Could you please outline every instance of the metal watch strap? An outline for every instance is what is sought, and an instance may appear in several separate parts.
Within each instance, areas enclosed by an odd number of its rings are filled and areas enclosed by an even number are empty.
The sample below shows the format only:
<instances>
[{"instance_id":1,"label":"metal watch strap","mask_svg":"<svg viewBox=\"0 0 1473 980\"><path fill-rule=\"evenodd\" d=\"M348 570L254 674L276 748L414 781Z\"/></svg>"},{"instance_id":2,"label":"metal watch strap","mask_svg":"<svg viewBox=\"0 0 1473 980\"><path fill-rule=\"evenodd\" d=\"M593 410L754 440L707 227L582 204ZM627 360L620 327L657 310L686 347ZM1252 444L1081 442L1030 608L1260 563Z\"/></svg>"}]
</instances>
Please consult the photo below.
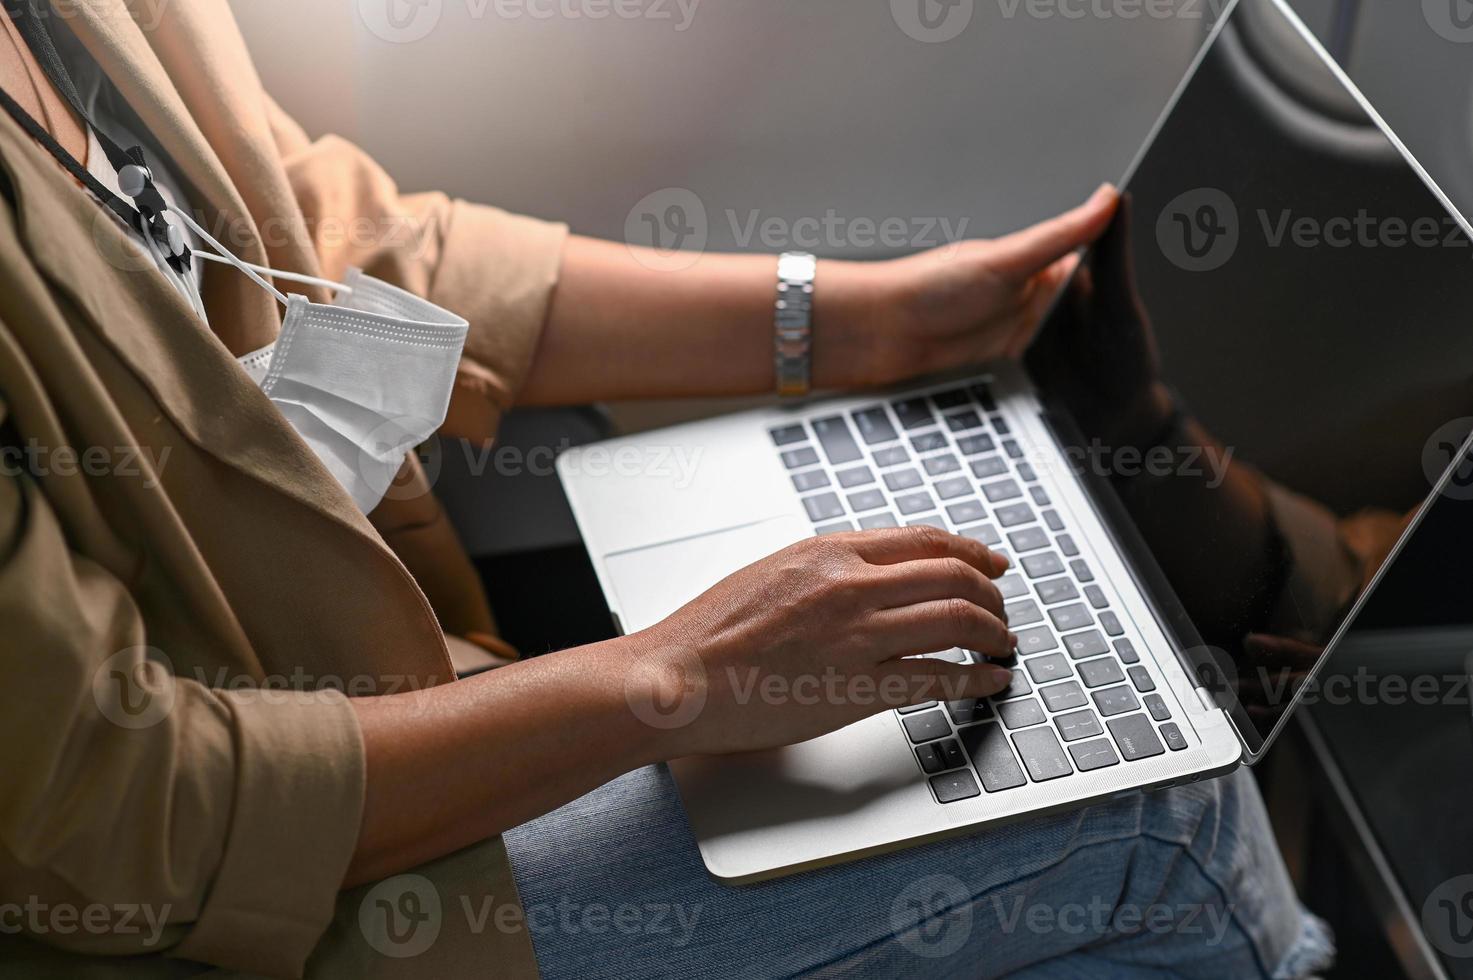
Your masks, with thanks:
<instances>
[{"instance_id":1,"label":"metal watch strap","mask_svg":"<svg viewBox=\"0 0 1473 980\"><path fill-rule=\"evenodd\" d=\"M778 394L789 397L809 394L811 384L813 291L818 261L813 254L789 252L779 256L777 296L775 315L775 362Z\"/></svg>"}]
</instances>

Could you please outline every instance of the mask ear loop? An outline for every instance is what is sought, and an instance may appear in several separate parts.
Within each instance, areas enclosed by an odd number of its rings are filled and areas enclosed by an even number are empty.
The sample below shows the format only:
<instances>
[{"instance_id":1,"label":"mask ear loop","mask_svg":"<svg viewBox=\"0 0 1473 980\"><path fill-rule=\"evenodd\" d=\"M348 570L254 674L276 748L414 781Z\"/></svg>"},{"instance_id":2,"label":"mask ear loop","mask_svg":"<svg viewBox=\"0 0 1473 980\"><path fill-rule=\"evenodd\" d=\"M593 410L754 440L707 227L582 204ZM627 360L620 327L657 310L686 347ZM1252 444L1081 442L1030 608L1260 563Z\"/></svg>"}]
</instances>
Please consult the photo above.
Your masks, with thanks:
<instances>
[{"instance_id":1,"label":"mask ear loop","mask_svg":"<svg viewBox=\"0 0 1473 980\"><path fill-rule=\"evenodd\" d=\"M345 284L313 276L278 271L241 260L218 242L183 210L170 205L169 210L177 216L218 254L211 254L196 250L194 255L208 260L234 266L260 286L271 293L285 307L288 303L287 296L262 277L267 276L277 279L328 288L344 295L352 295L353 289Z\"/></svg>"},{"instance_id":2,"label":"mask ear loop","mask_svg":"<svg viewBox=\"0 0 1473 980\"><path fill-rule=\"evenodd\" d=\"M208 325L208 321L202 298L199 293L193 275L187 268L182 272L176 272L161 248L150 233L142 236L147 247L161 272L166 276L172 274L178 277L193 311Z\"/></svg>"}]
</instances>

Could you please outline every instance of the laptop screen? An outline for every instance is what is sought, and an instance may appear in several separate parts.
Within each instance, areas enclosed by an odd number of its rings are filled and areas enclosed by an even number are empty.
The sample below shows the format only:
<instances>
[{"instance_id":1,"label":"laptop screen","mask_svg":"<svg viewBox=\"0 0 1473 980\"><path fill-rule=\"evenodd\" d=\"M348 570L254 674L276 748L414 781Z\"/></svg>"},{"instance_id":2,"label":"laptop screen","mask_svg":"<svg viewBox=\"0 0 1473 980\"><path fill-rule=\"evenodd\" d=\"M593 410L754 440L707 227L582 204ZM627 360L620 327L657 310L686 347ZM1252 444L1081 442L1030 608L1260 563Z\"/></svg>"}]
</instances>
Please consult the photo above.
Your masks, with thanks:
<instances>
[{"instance_id":1,"label":"laptop screen","mask_svg":"<svg viewBox=\"0 0 1473 980\"><path fill-rule=\"evenodd\" d=\"M1473 416L1473 249L1459 219L1274 0L1240 0L1190 76L1124 185L1123 208L1047 319L1026 359L1069 460L1087 484L1162 621L1255 753L1266 744L1329 642L1343 628L1392 550L1460 452ZM1442 492L1473 494L1467 468L1455 470Z\"/></svg>"}]
</instances>

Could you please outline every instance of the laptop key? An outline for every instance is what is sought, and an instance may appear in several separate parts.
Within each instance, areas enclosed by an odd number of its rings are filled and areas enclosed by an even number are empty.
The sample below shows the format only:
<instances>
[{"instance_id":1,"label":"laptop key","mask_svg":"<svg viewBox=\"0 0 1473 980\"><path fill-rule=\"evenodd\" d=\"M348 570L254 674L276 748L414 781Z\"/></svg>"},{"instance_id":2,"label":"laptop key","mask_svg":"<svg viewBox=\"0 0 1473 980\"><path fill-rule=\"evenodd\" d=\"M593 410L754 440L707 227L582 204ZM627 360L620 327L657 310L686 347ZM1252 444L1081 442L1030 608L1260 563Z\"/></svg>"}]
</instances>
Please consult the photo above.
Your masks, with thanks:
<instances>
[{"instance_id":1,"label":"laptop key","mask_svg":"<svg viewBox=\"0 0 1473 980\"><path fill-rule=\"evenodd\" d=\"M1047 493L1043 487L1034 485L1029 488L1029 493L1034 503L1038 506L1043 507L1047 507L1051 505L1051 501Z\"/></svg>"},{"instance_id":2,"label":"laptop key","mask_svg":"<svg viewBox=\"0 0 1473 980\"><path fill-rule=\"evenodd\" d=\"M909 454L905 447L897 445L883 448L875 451L873 457L875 464L881 468L885 468L900 465L909 461Z\"/></svg>"},{"instance_id":3,"label":"laptop key","mask_svg":"<svg viewBox=\"0 0 1473 980\"><path fill-rule=\"evenodd\" d=\"M1027 595L1029 590L1022 578L1015 574L1010 574L994 581L994 584L998 589L1004 599L1011 599Z\"/></svg>"},{"instance_id":4,"label":"laptop key","mask_svg":"<svg viewBox=\"0 0 1473 980\"><path fill-rule=\"evenodd\" d=\"M1029 578L1034 579L1043 578L1059 574L1065 569L1058 555L1050 551L1045 553L1027 556L1021 559L1023 568Z\"/></svg>"},{"instance_id":5,"label":"laptop key","mask_svg":"<svg viewBox=\"0 0 1473 980\"><path fill-rule=\"evenodd\" d=\"M952 432L959 432L982 427L983 423L981 418L975 411L966 411L947 416L945 420Z\"/></svg>"},{"instance_id":6,"label":"laptop key","mask_svg":"<svg viewBox=\"0 0 1473 980\"><path fill-rule=\"evenodd\" d=\"M946 448L948 444L944 434L938 430L923 433L912 438L911 443L912 448L918 455L937 451Z\"/></svg>"},{"instance_id":7,"label":"laptop key","mask_svg":"<svg viewBox=\"0 0 1473 980\"><path fill-rule=\"evenodd\" d=\"M1144 694L1156 691L1156 686L1149 673L1144 666L1133 666L1127 670L1132 683L1138 691Z\"/></svg>"},{"instance_id":8,"label":"laptop key","mask_svg":"<svg viewBox=\"0 0 1473 980\"><path fill-rule=\"evenodd\" d=\"M1100 622L1107 634L1113 637L1122 635L1124 630L1120 623L1118 618L1115 613L1108 611L1100 613Z\"/></svg>"},{"instance_id":9,"label":"laptop key","mask_svg":"<svg viewBox=\"0 0 1473 980\"><path fill-rule=\"evenodd\" d=\"M1010 545L1016 554L1036 550L1048 546L1050 542L1049 535L1040 527L1030 527L1022 530L1009 533L1008 537Z\"/></svg>"},{"instance_id":10,"label":"laptop key","mask_svg":"<svg viewBox=\"0 0 1473 980\"><path fill-rule=\"evenodd\" d=\"M970 386L971 393L988 413L995 413L998 409L997 403L988 384L984 382L977 382Z\"/></svg>"},{"instance_id":11,"label":"laptop key","mask_svg":"<svg viewBox=\"0 0 1473 980\"><path fill-rule=\"evenodd\" d=\"M804 446L799 448L786 451L781 454L781 460L787 469L799 469L817 464L819 460L817 452L810 446Z\"/></svg>"},{"instance_id":12,"label":"laptop key","mask_svg":"<svg viewBox=\"0 0 1473 980\"><path fill-rule=\"evenodd\" d=\"M1086 772L1117 765L1120 761L1108 739L1102 738L1086 742L1078 742L1069 746L1069 750L1079 771Z\"/></svg>"},{"instance_id":13,"label":"laptop key","mask_svg":"<svg viewBox=\"0 0 1473 980\"><path fill-rule=\"evenodd\" d=\"M844 508L837 495L832 492L802 499L809 518L816 523L841 517L845 514Z\"/></svg>"},{"instance_id":14,"label":"laptop key","mask_svg":"<svg viewBox=\"0 0 1473 980\"><path fill-rule=\"evenodd\" d=\"M908 430L922 427L934 423L934 417L925 398L921 397L916 397L891 403L891 407L900 423L902 428Z\"/></svg>"},{"instance_id":15,"label":"laptop key","mask_svg":"<svg viewBox=\"0 0 1473 980\"><path fill-rule=\"evenodd\" d=\"M1096 630L1089 630L1064 637L1065 646L1073 659L1080 660L1101 655L1109 652L1109 648L1103 636Z\"/></svg>"},{"instance_id":16,"label":"laptop key","mask_svg":"<svg viewBox=\"0 0 1473 980\"><path fill-rule=\"evenodd\" d=\"M930 774L938 773L948 768L939 749L940 743L929 743L915 747L914 752L918 762L925 773Z\"/></svg>"},{"instance_id":17,"label":"laptop key","mask_svg":"<svg viewBox=\"0 0 1473 980\"><path fill-rule=\"evenodd\" d=\"M1107 718L1113 716L1135 710L1139 707L1135 694L1127 687L1121 686L1091 692L1091 696L1099 713Z\"/></svg>"},{"instance_id":18,"label":"laptop key","mask_svg":"<svg viewBox=\"0 0 1473 980\"><path fill-rule=\"evenodd\" d=\"M1120 639L1115 641L1113 645L1116 653L1126 665L1139 663L1140 658L1130 639Z\"/></svg>"},{"instance_id":19,"label":"laptop key","mask_svg":"<svg viewBox=\"0 0 1473 980\"><path fill-rule=\"evenodd\" d=\"M1036 603L1028 599L1024 599L1005 603L1004 610L1009 627L1015 630L1019 628L1036 624L1043 620L1043 614Z\"/></svg>"},{"instance_id":20,"label":"laptop key","mask_svg":"<svg viewBox=\"0 0 1473 980\"><path fill-rule=\"evenodd\" d=\"M847 495L847 499L850 510L856 513L860 513L879 509L886 506L886 499L884 494L877 488Z\"/></svg>"},{"instance_id":21,"label":"laptop key","mask_svg":"<svg viewBox=\"0 0 1473 980\"><path fill-rule=\"evenodd\" d=\"M1056 533L1064 530L1064 521L1056 511L1049 509L1042 512L1042 518L1047 527L1052 531Z\"/></svg>"},{"instance_id":22,"label":"laptop key","mask_svg":"<svg viewBox=\"0 0 1473 980\"><path fill-rule=\"evenodd\" d=\"M1022 728L1043 723L1046 719L1043 709L1037 700L1031 697L1000 703L996 709L1002 724L1010 730Z\"/></svg>"},{"instance_id":23,"label":"laptop key","mask_svg":"<svg viewBox=\"0 0 1473 980\"><path fill-rule=\"evenodd\" d=\"M999 701L1026 696L1032 692L1032 688L1024 672L1019 670L1013 670L1012 679L1008 687L993 697Z\"/></svg>"},{"instance_id":24,"label":"laptop key","mask_svg":"<svg viewBox=\"0 0 1473 980\"><path fill-rule=\"evenodd\" d=\"M1068 605L1056 607L1049 610L1049 615L1056 629L1062 633L1092 626L1093 620L1090 613L1083 603L1073 603Z\"/></svg>"},{"instance_id":25,"label":"laptop key","mask_svg":"<svg viewBox=\"0 0 1473 980\"><path fill-rule=\"evenodd\" d=\"M892 441L898 438L898 434L890 420L888 414L883 406L873 406L853 413L852 417L862 439L869 445L874 445Z\"/></svg>"},{"instance_id":26,"label":"laptop key","mask_svg":"<svg viewBox=\"0 0 1473 980\"><path fill-rule=\"evenodd\" d=\"M937 744L946 769L964 768L967 764L967 759L957 739L947 739Z\"/></svg>"},{"instance_id":27,"label":"laptop key","mask_svg":"<svg viewBox=\"0 0 1473 980\"><path fill-rule=\"evenodd\" d=\"M850 430L846 419L842 416L833 416L813 420L811 424L815 434L831 465L837 466L861 460L864 455Z\"/></svg>"},{"instance_id":28,"label":"laptop key","mask_svg":"<svg viewBox=\"0 0 1473 980\"><path fill-rule=\"evenodd\" d=\"M839 533L855 531L855 527L852 522L845 520L817 527L815 530L816 536L822 536Z\"/></svg>"},{"instance_id":29,"label":"laptop key","mask_svg":"<svg viewBox=\"0 0 1473 980\"><path fill-rule=\"evenodd\" d=\"M1025 656L1046 652L1057 648L1059 644L1057 639L1051 631L1045 627L1035 627L1028 629L1015 630L1018 639L1017 648L1019 654Z\"/></svg>"},{"instance_id":30,"label":"laptop key","mask_svg":"<svg viewBox=\"0 0 1473 980\"><path fill-rule=\"evenodd\" d=\"M883 475L884 482L892 494L916 488L923 484L923 479L918 471L913 469L896 470Z\"/></svg>"},{"instance_id":31,"label":"laptop key","mask_svg":"<svg viewBox=\"0 0 1473 980\"><path fill-rule=\"evenodd\" d=\"M980 791L969 770L964 769L931 777L930 784L939 802L945 804L980 796Z\"/></svg>"},{"instance_id":32,"label":"laptop key","mask_svg":"<svg viewBox=\"0 0 1473 980\"><path fill-rule=\"evenodd\" d=\"M1025 503L1015 503L996 508L995 514L999 523L1006 528L1028 523L1034 520L1032 509Z\"/></svg>"},{"instance_id":33,"label":"laptop key","mask_svg":"<svg viewBox=\"0 0 1473 980\"><path fill-rule=\"evenodd\" d=\"M1156 722L1170 721L1171 715L1168 707L1159 694L1151 693L1143 698L1144 705Z\"/></svg>"},{"instance_id":34,"label":"laptop key","mask_svg":"<svg viewBox=\"0 0 1473 980\"><path fill-rule=\"evenodd\" d=\"M1187 741L1177 725L1173 723L1167 723L1160 727L1160 734L1168 748L1174 751L1181 751L1188 747Z\"/></svg>"},{"instance_id":35,"label":"laptop key","mask_svg":"<svg viewBox=\"0 0 1473 980\"><path fill-rule=\"evenodd\" d=\"M1058 547L1064 556L1072 558L1079 555L1079 550L1072 536L1067 534L1060 535L1057 541Z\"/></svg>"},{"instance_id":36,"label":"laptop key","mask_svg":"<svg viewBox=\"0 0 1473 980\"><path fill-rule=\"evenodd\" d=\"M967 477L953 477L936 482L932 487L942 500L949 500L968 495L972 492L972 483Z\"/></svg>"},{"instance_id":37,"label":"laptop key","mask_svg":"<svg viewBox=\"0 0 1473 980\"><path fill-rule=\"evenodd\" d=\"M1059 577L1038 582L1036 586L1041 599L1045 605L1076 599L1080 596L1073 582L1068 577Z\"/></svg>"},{"instance_id":38,"label":"laptop key","mask_svg":"<svg viewBox=\"0 0 1473 980\"><path fill-rule=\"evenodd\" d=\"M837 477L840 487L847 489L866 485L874 482L875 478L872 470L867 466L860 466L838 471Z\"/></svg>"},{"instance_id":39,"label":"laptop key","mask_svg":"<svg viewBox=\"0 0 1473 980\"><path fill-rule=\"evenodd\" d=\"M1084 692L1075 681L1068 681L1039 688L1038 693L1043 700L1045 706L1051 713L1055 713L1083 707L1089 703Z\"/></svg>"},{"instance_id":40,"label":"laptop key","mask_svg":"<svg viewBox=\"0 0 1473 980\"><path fill-rule=\"evenodd\" d=\"M938 710L911 714L902 717L902 722L909 737L913 743L921 743L943 737L952 732L942 712Z\"/></svg>"},{"instance_id":41,"label":"laptop key","mask_svg":"<svg viewBox=\"0 0 1473 980\"><path fill-rule=\"evenodd\" d=\"M947 453L941 455L930 457L924 460L922 465L928 475L933 476L940 476L961 470L961 463L954 455Z\"/></svg>"},{"instance_id":42,"label":"laptop key","mask_svg":"<svg viewBox=\"0 0 1473 980\"><path fill-rule=\"evenodd\" d=\"M938 707L938 701L929 701L920 704L905 706L897 709L898 713L903 715Z\"/></svg>"},{"instance_id":43,"label":"laptop key","mask_svg":"<svg viewBox=\"0 0 1473 980\"><path fill-rule=\"evenodd\" d=\"M958 532L963 535L974 539L991 548L1001 543L1001 537L995 529L989 524L967 528Z\"/></svg>"},{"instance_id":44,"label":"laptop key","mask_svg":"<svg viewBox=\"0 0 1473 980\"><path fill-rule=\"evenodd\" d=\"M1005 479L992 483L983 485L981 489L988 502L997 503L1016 498L1022 496L1022 490L1013 479Z\"/></svg>"},{"instance_id":45,"label":"laptop key","mask_svg":"<svg viewBox=\"0 0 1473 980\"><path fill-rule=\"evenodd\" d=\"M991 415L990 421L994 430L1001 435L1006 435L1010 434L1010 428L1006 420L1001 415Z\"/></svg>"},{"instance_id":46,"label":"laptop key","mask_svg":"<svg viewBox=\"0 0 1473 980\"><path fill-rule=\"evenodd\" d=\"M953 524L960 525L969 524L982 520L986 515L984 506L978 500L969 500L946 507L946 511Z\"/></svg>"},{"instance_id":47,"label":"laptop key","mask_svg":"<svg viewBox=\"0 0 1473 980\"><path fill-rule=\"evenodd\" d=\"M991 436L985 433L978 433L957 439L957 447L964 456L973 456L995 451L996 445Z\"/></svg>"},{"instance_id":48,"label":"laptop key","mask_svg":"<svg viewBox=\"0 0 1473 980\"><path fill-rule=\"evenodd\" d=\"M908 516L935 509L935 501L928 492L921 491L919 492L896 497L895 502L896 507L902 516Z\"/></svg>"},{"instance_id":49,"label":"laptop key","mask_svg":"<svg viewBox=\"0 0 1473 980\"><path fill-rule=\"evenodd\" d=\"M1070 567L1077 579L1082 583L1088 583L1094 581L1094 576L1088 564L1083 559L1078 559L1070 562Z\"/></svg>"},{"instance_id":50,"label":"laptop key","mask_svg":"<svg viewBox=\"0 0 1473 980\"><path fill-rule=\"evenodd\" d=\"M1003 447L1005 453L1010 459L1018 460L1022 458L1024 453L1020 445L1015 440L1004 440Z\"/></svg>"},{"instance_id":51,"label":"laptop key","mask_svg":"<svg viewBox=\"0 0 1473 980\"><path fill-rule=\"evenodd\" d=\"M983 480L1005 475L1008 471L1007 463L999 456L987 456L980 459L973 460L970 464L970 468L976 479Z\"/></svg>"},{"instance_id":52,"label":"laptop key","mask_svg":"<svg viewBox=\"0 0 1473 980\"><path fill-rule=\"evenodd\" d=\"M859 522L861 529L868 530L894 528L899 526L896 518L892 514L884 513L862 517Z\"/></svg>"},{"instance_id":53,"label":"laptop key","mask_svg":"<svg viewBox=\"0 0 1473 980\"><path fill-rule=\"evenodd\" d=\"M1125 676L1116 660L1112 657L1103 657L1081 662L1076 666L1086 686L1092 689L1118 683L1124 680Z\"/></svg>"},{"instance_id":54,"label":"laptop key","mask_svg":"<svg viewBox=\"0 0 1473 980\"><path fill-rule=\"evenodd\" d=\"M1108 600L1103 590L1097 585L1090 585L1085 587L1085 597L1093 609L1100 610L1108 607Z\"/></svg>"},{"instance_id":55,"label":"laptop key","mask_svg":"<svg viewBox=\"0 0 1473 980\"><path fill-rule=\"evenodd\" d=\"M989 792L997 792L1025 785L1026 779L1010 747L1008 738L998 724L969 727L961 733L962 742L976 769L984 788Z\"/></svg>"},{"instance_id":56,"label":"laptop key","mask_svg":"<svg viewBox=\"0 0 1473 980\"><path fill-rule=\"evenodd\" d=\"M792 481L796 490L801 493L821 489L830 485L830 480L826 472L822 470L811 470L792 475Z\"/></svg>"},{"instance_id":57,"label":"laptop key","mask_svg":"<svg viewBox=\"0 0 1473 980\"><path fill-rule=\"evenodd\" d=\"M1036 782L1042 782L1072 774L1074 770L1052 729L1045 726L1020 732L1012 737L1031 778Z\"/></svg>"},{"instance_id":58,"label":"laptop key","mask_svg":"<svg viewBox=\"0 0 1473 980\"><path fill-rule=\"evenodd\" d=\"M769 430L770 435L775 445L780 447L807 440L807 432L801 423L795 424Z\"/></svg>"},{"instance_id":59,"label":"laptop key","mask_svg":"<svg viewBox=\"0 0 1473 980\"><path fill-rule=\"evenodd\" d=\"M1099 720L1092 711L1082 710L1056 716L1053 721L1065 743L1104 734Z\"/></svg>"},{"instance_id":60,"label":"laptop key","mask_svg":"<svg viewBox=\"0 0 1473 980\"><path fill-rule=\"evenodd\" d=\"M1143 713L1110 719L1106 724L1126 761L1133 761L1163 754L1165 750L1150 720Z\"/></svg>"},{"instance_id":61,"label":"laptop key","mask_svg":"<svg viewBox=\"0 0 1473 980\"><path fill-rule=\"evenodd\" d=\"M1030 676L1035 683L1040 685L1068 678L1074 675L1067 659L1057 652L1029 659L1024 662Z\"/></svg>"},{"instance_id":62,"label":"laptop key","mask_svg":"<svg viewBox=\"0 0 1473 980\"><path fill-rule=\"evenodd\" d=\"M991 704L986 699L964 699L947 702L947 710L954 724L960 727L978 723L992 719L994 714Z\"/></svg>"},{"instance_id":63,"label":"laptop key","mask_svg":"<svg viewBox=\"0 0 1473 980\"><path fill-rule=\"evenodd\" d=\"M1017 464L1017 471L1020 477L1026 482L1031 483L1037 481L1037 475L1034 468L1031 464L1025 462Z\"/></svg>"},{"instance_id":64,"label":"laptop key","mask_svg":"<svg viewBox=\"0 0 1473 980\"><path fill-rule=\"evenodd\" d=\"M965 389L957 388L931 394L931 399L936 406L943 411L964 407L971 407L971 397Z\"/></svg>"}]
</instances>

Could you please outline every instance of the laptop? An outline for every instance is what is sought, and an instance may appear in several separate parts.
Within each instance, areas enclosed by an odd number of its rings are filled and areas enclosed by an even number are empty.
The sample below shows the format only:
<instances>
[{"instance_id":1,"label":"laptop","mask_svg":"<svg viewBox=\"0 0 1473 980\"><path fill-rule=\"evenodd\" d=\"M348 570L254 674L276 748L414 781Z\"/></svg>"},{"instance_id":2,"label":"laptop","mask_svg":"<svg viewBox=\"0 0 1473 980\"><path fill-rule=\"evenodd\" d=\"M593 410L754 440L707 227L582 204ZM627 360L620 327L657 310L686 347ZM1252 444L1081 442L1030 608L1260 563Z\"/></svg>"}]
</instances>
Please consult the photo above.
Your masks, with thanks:
<instances>
[{"instance_id":1,"label":"laptop","mask_svg":"<svg viewBox=\"0 0 1473 980\"><path fill-rule=\"evenodd\" d=\"M1259 760L1407 537L1366 577L1349 567L1334 522L1369 509L1414 516L1440 491L1465 452L1473 365L1471 228L1283 0L1240 0L1227 8L1125 177L1121 212L1048 314L1027 357L904 387L764 408L575 449L559 457L558 470L612 614L624 633L649 628L734 571L812 534L926 523L978 539L1009 556L1013 568L999 583L1018 642L1012 687L993 698L887 711L824 737L773 751L678 760L670 765L707 868L728 883L754 881L1129 793L1210 779ZM1184 412L1155 457L1100 442L1100 391L1130 388L1145 359ZM953 649L934 656L970 663L976 654Z\"/></svg>"}]
</instances>

